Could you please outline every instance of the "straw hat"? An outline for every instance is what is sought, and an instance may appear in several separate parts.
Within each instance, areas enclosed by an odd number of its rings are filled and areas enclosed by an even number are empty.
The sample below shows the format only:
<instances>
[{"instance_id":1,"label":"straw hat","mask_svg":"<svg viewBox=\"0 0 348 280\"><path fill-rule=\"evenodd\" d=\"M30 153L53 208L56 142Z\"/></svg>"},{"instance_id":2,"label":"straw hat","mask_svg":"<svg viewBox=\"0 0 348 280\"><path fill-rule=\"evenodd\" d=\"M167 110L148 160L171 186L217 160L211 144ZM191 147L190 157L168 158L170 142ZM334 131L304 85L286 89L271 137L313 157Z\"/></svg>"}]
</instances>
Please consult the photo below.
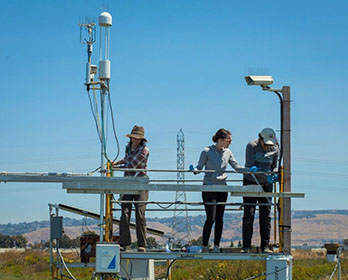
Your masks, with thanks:
<instances>
[{"instance_id":1,"label":"straw hat","mask_svg":"<svg viewBox=\"0 0 348 280\"><path fill-rule=\"evenodd\" d=\"M143 126L139 126L135 125L132 130L130 134L126 134L125 136L130 138L141 139L145 140L147 142L146 138L144 136L144 128Z\"/></svg>"}]
</instances>

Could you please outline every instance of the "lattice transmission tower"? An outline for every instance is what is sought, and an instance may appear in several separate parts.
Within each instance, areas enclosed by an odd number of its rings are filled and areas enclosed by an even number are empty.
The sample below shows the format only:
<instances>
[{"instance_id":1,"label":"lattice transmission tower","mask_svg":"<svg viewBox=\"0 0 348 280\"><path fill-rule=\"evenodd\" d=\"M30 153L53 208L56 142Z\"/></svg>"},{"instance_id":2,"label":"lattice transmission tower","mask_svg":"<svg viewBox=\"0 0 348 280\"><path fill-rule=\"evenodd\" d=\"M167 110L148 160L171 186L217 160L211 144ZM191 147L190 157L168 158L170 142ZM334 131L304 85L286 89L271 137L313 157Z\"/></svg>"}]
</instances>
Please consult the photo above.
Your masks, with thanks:
<instances>
[{"instance_id":1,"label":"lattice transmission tower","mask_svg":"<svg viewBox=\"0 0 348 280\"><path fill-rule=\"evenodd\" d=\"M189 243L191 240L191 229L189 221L188 213L186 204L175 204L175 208L174 212L173 221L172 233L175 241L179 243L185 242ZM185 147L184 134L181 128L177 135L177 170L185 170ZM186 191L176 191L175 201L185 202L187 201L186 196ZM177 172L177 184L184 184L185 174L184 172Z\"/></svg>"}]
</instances>

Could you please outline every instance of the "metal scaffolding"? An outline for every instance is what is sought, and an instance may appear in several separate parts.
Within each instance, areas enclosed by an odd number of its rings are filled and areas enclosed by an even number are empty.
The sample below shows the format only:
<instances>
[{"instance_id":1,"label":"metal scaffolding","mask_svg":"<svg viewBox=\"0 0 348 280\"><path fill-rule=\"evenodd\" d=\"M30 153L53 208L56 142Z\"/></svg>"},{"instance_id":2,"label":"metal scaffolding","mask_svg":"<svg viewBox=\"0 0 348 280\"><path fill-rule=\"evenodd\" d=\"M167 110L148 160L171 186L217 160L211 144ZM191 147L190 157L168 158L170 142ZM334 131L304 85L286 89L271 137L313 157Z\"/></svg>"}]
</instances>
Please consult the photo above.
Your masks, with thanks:
<instances>
[{"instance_id":1,"label":"metal scaffolding","mask_svg":"<svg viewBox=\"0 0 348 280\"><path fill-rule=\"evenodd\" d=\"M191 238L191 229L190 225L189 220L186 201L187 201L186 196L186 191L176 191L175 202L184 202L183 204L179 203L175 204L173 218L172 234L175 242L180 243L185 242L190 244ZM177 170L185 170L185 147L184 134L182 129L180 129L177 135ZM185 172L177 172L177 184L184 184L185 176Z\"/></svg>"}]
</instances>

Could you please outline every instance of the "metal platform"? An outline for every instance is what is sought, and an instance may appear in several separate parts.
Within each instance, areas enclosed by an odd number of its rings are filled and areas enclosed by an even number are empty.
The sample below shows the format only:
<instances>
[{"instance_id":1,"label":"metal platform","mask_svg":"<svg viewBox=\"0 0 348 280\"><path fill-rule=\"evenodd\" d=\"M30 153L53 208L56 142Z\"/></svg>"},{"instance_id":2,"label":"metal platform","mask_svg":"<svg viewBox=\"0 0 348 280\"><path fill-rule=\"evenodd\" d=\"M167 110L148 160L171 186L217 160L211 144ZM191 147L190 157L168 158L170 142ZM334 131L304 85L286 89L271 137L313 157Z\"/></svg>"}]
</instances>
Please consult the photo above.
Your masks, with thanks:
<instances>
[{"instance_id":1,"label":"metal platform","mask_svg":"<svg viewBox=\"0 0 348 280\"><path fill-rule=\"evenodd\" d=\"M265 261L266 265L266 272L255 276L261 276L268 280L274 280L278 279L287 280L292 280L292 265L293 259L291 255L281 254L253 254L231 253L194 253L172 252L147 252L143 253L135 252L120 252L120 261L122 269L120 274L126 277L128 274L132 274L132 279L142 279L151 280L155 279L154 274L154 260L160 261L189 260L196 260L203 261L201 260L232 261L237 260L260 261ZM96 263L67 263L67 267L95 267Z\"/></svg>"},{"instance_id":2,"label":"metal platform","mask_svg":"<svg viewBox=\"0 0 348 280\"><path fill-rule=\"evenodd\" d=\"M267 254L251 253L247 254L239 253L195 253L173 252L135 252L129 251L131 252L120 252L120 259L142 259L165 260L246 260L265 261L271 256L284 256L284 254ZM95 263L91 262L87 263L78 263L67 263L67 266L72 267L95 267Z\"/></svg>"},{"instance_id":3,"label":"metal platform","mask_svg":"<svg viewBox=\"0 0 348 280\"><path fill-rule=\"evenodd\" d=\"M245 186L221 185L209 185L187 184L157 184L149 183L149 178L131 177L104 177L83 175L79 174L59 173L18 173L0 172L0 182L25 182L48 183L62 183L63 189L66 189L68 193L90 193L94 194L107 193L137 193L143 190L156 191L176 191L199 192L205 191L226 192L230 192L231 196L274 197L292 197L303 198L305 193L265 193L260 186L255 185Z\"/></svg>"}]
</instances>

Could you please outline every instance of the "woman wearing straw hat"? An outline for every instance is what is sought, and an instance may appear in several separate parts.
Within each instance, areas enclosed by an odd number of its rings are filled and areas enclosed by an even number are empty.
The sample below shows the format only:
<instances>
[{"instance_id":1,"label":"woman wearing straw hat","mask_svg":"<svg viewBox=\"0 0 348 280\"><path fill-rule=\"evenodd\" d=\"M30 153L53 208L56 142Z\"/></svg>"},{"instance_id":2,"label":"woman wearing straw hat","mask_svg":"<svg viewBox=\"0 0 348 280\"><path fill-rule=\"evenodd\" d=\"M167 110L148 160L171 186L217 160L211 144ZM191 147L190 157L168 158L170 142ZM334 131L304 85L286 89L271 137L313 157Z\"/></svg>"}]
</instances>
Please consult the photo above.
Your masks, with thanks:
<instances>
[{"instance_id":1,"label":"woman wearing straw hat","mask_svg":"<svg viewBox=\"0 0 348 280\"><path fill-rule=\"evenodd\" d=\"M197 167L195 169L191 164L190 168L194 174L199 174L198 170L202 170L204 166L206 170L215 170L215 172L205 173L203 183L205 185L227 185L226 181L227 177L225 171L229 163L237 172L250 172L249 168L245 168L239 165L235 159L230 149L228 148L232 141L231 131L221 128L215 134L212 139L215 144L205 148L201 153ZM213 224L215 223L214 242L213 252L217 253L221 251L219 246L223 229L223 220L225 205L213 205L205 204L206 220L203 228L202 241L203 252L209 252L208 244ZM227 192L214 192L210 191L208 192L202 192L202 198L204 203L210 202L217 203L221 202L226 203L228 194Z\"/></svg>"},{"instance_id":2,"label":"woman wearing straw hat","mask_svg":"<svg viewBox=\"0 0 348 280\"><path fill-rule=\"evenodd\" d=\"M146 144L147 140L144 136L144 127L135 125L130 134L124 136L131 138L125 149L125 157L120 161L113 163L114 166L121 165L125 168L136 169L147 169L147 162L149 155L149 150ZM146 251L146 221L145 217L146 203L134 203L135 207L136 221L136 231L138 251L142 252ZM122 213L120 223L120 242L121 250L125 251L130 244L131 246L131 238L129 226L131 215L132 203L121 203ZM128 194L124 194L120 196L120 200L125 201L148 201L148 191L142 191L141 193L136 195ZM126 171L123 176L142 177L146 176L146 171Z\"/></svg>"}]
</instances>

